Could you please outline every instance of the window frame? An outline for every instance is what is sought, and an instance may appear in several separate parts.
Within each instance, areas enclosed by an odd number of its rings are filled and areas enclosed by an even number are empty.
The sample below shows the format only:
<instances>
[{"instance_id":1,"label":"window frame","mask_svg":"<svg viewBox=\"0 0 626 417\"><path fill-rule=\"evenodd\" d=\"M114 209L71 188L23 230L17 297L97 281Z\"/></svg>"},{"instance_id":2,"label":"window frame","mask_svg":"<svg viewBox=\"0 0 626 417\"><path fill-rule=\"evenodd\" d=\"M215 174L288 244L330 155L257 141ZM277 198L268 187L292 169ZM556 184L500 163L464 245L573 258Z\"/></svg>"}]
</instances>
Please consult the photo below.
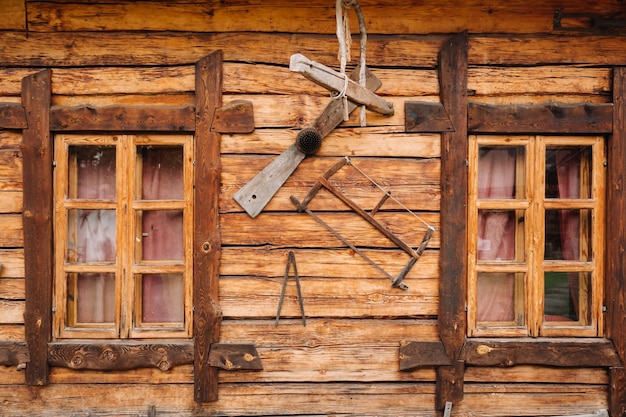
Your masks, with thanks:
<instances>
[{"instance_id":1,"label":"window frame","mask_svg":"<svg viewBox=\"0 0 626 417\"><path fill-rule=\"evenodd\" d=\"M21 95L25 119L22 132L22 145L24 189L23 210L26 306L24 316L26 340L30 359L25 371L25 383L40 386L49 384L49 366L59 366L75 369L120 370L155 367L165 371L176 365L194 364L194 400L199 403L217 400L217 378L219 368L209 365L208 361L211 344L218 342L221 319L218 296L219 263L221 248L219 227L220 153L220 133L227 132L216 120L216 113L222 106L223 70L223 52L218 50L195 62L195 103L186 107L117 105L102 107L83 106L75 107L51 106L52 86L52 71L47 69L23 78ZM98 132L188 132L194 135L194 200L204 202L194 205L193 264L193 338L170 341L139 340L135 341L101 340L52 342L53 236L52 232L53 206L53 153L52 132Z\"/></svg>"},{"instance_id":2,"label":"window frame","mask_svg":"<svg viewBox=\"0 0 626 417\"><path fill-rule=\"evenodd\" d=\"M189 134L89 134L61 133L54 136L55 149L54 170L54 232L55 267L53 295L53 339L94 339L189 338L192 334L192 292L193 188L193 137ZM67 229L69 225L69 210L86 209L110 209L116 212L116 251L119 255L115 260L104 265L100 262L76 264L66 261ZM67 300L69 295L67 274L82 272L112 272L115 276L115 323L76 325L68 324L70 313ZM69 148L84 146L109 146L116 150L115 200L77 199L70 196L69 183L72 177ZM137 153L138 148L145 145L162 146L180 146L183 151L183 189L184 195L182 200L141 200L138 177L141 168ZM141 299L139 277L142 272L151 271L158 273L177 272L182 274L183 280L184 315L182 329L159 324L152 326L141 324L140 313ZM137 229L138 211L172 209L183 211L183 259L179 261L157 261L147 262L140 260L135 236L140 236L141 231Z\"/></svg>"},{"instance_id":3,"label":"window frame","mask_svg":"<svg viewBox=\"0 0 626 417\"><path fill-rule=\"evenodd\" d=\"M603 136L490 135L469 135L468 222L468 337L597 337L603 335L603 303L604 263L605 173L606 169L605 140ZM543 259L545 214L547 209L585 208L594 211L589 224L593 256L588 262ZM591 293L587 302L590 312L590 324L544 321L544 273L546 269L590 273ZM590 184L590 196L566 200L545 198L545 153L548 148L559 146L587 146L591 149ZM516 300L524 314L523 324L487 323L481 325L476 318L477 308L477 273L490 271L509 272L524 275L523 285L520 296L521 300ZM524 183L522 194L512 199L478 199L478 151L481 146L524 147L524 161L517 161L523 168L516 183ZM482 209L490 209L524 211L522 224L516 221L516 236L521 236L517 244L527 257L508 261L481 261L477 259L478 247L477 239L478 213Z\"/></svg>"}]
</instances>

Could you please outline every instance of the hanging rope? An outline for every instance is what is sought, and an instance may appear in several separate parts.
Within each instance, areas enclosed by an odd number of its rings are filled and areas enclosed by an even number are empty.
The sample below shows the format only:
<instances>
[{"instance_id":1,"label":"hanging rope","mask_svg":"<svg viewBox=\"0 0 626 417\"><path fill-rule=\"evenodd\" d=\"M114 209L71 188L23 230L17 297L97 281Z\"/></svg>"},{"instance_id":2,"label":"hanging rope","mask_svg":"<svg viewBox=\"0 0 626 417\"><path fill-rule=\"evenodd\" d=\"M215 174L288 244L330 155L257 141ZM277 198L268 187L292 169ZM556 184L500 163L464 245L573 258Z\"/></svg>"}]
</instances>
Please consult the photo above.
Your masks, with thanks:
<instances>
[{"instance_id":1,"label":"hanging rope","mask_svg":"<svg viewBox=\"0 0 626 417\"><path fill-rule=\"evenodd\" d=\"M351 37L351 32L349 26L348 12L350 8L354 9L357 15L361 39L360 42L360 61L359 84L364 87L366 86L366 49L367 37L363 14L357 0L336 0L336 32L339 45L339 51L338 56L340 63L340 71L346 81L347 87L347 76L345 73L346 64L350 61ZM347 98L344 93L338 95L344 102L344 120L348 120L349 116L347 102ZM361 127L366 127L366 119L365 106L360 106L360 123Z\"/></svg>"}]
</instances>

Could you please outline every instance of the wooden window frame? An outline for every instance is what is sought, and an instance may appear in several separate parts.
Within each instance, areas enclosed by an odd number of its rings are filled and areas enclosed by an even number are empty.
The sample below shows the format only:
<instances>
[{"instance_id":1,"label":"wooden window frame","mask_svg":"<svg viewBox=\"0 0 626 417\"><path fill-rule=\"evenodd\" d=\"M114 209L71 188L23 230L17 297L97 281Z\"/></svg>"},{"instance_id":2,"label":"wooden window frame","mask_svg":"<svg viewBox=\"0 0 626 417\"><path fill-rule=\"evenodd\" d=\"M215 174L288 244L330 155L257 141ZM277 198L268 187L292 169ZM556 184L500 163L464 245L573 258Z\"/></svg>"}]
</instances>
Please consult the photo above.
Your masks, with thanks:
<instances>
[{"instance_id":1,"label":"wooden window frame","mask_svg":"<svg viewBox=\"0 0 626 417\"><path fill-rule=\"evenodd\" d=\"M216 112L222 105L222 51L217 51L199 60L195 66L195 105L180 107L153 107L109 106L100 108L51 106L51 70L45 70L24 78L22 85L22 103L24 115L22 148L24 179L23 218L26 298L25 333L30 358L25 371L26 383L30 385L47 385L49 380L49 366L62 366L74 369L95 369L122 370L146 367L156 367L164 371L181 364L194 364L194 399L199 403L217 400L217 368L208 364L210 345L218 341L221 317L218 301L219 262L221 247L219 230L220 132L213 129ZM194 204L193 263L193 339L173 342L113 340L82 342L67 340L52 343L53 232L53 184L52 175L53 153L52 132L95 132L186 132L194 135L194 200L203 204Z\"/></svg>"},{"instance_id":2,"label":"wooden window frame","mask_svg":"<svg viewBox=\"0 0 626 417\"><path fill-rule=\"evenodd\" d=\"M54 200L55 282L53 292L53 340L84 338L88 339L189 338L192 334L192 267L193 203L193 137L189 134L74 134L60 133L55 136L55 150L54 177L55 187ZM106 264L95 262L76 263L67 258L67 239L70 222L70 210L87 209L98 210L107 209L115 213L117 259ZM80 199L70 193L69 182L77 178L75 159L71 161L69 152L72 147L84 147L96 145L107 146L115 150L116 156L116 194L114 200ZM182 151L183 198L174 200L142 200L140 175L141 167L137 149L144 145L179 147ZM76 324L75 309L68 306L69 289L70 285L66 277L72 274L95 271L112 273L115 277L115 319L113 323L100 323ZM152 273L178 273L182 278L184 315L181 323L156 323L149 325L141 322L141 288L139 276L148 271ZM145 261L141 259L141 245L134 237L142 235L140 213L149 210L176 210L181 213L183 221L182 251L184 256L179 260Z\"/></svg>"},{"instance_id":3,"label":"wooden window frame","mask_svg":"<svg viewBox=\"0 0 626 417\"><path fill-rule=\"evenodd\" d=\"M603 303L604 260L605 162L605 140L603 136L493 135L473 135L469 136L468 221L468 337L551 337L597 337L603 335L602 307ZM546 209L591 209L595 214L591 216L586 228L591 239L593 257L586 262L561 260L544 260L542 255L545 235L532 233L533 228L543 228ZM585 146L591 150L591 156L589 196L565 200L544 197L545 165L545 152L549 146ZM549 322L543 320L544 293L543 288L543 277L546 270L580 272L589 272L591 279L584 304L589 309L589 322ZM479 199L478 194L478 154L480 146L519 147L525 149L523 160L518 154L516 158L518 177L515 184L524 184L513 199ZM505 272L518 274L522 279L516 279L515 311L527 318L521 323L489 322L480 327L476 317L477 307L477 276L479 272ZM514 211L518 213L516 237L517 259L499 261L481 261L477 259L478 248L477 235L479 209Z\"/></svg>"},{"instance_id":4,"label":"wooden window frame","mask_svg":"<svg viewBox=\"0 0 626 417\"><path fill-rule=\"evenodd\" d=\"M445 41L439 56L440 103L410 102L405 103L405 124L407 132L441 132L441 236L438 328L441 342L403 341L400 346L400 369L406 370L435 365L437 374L435 406L442 411L448 403L457 403L463 399L464 370L466 366L504 366L529 365L571 367L603 367L609 369L609 411L611 415L621 415L626 406L626 317L622 313L626 308L626 265L622 260L626 238L626 223L622 215L626 212L625 173L626 149L626 68L614 67L613 84L613 104L550 104L533 106L513 105L489 105L469 102L467 84L468 52L467 31ZM467 294L467 271L468 135L468 134L541 134L606 135L607 172L606 177L606 224L611 226L611 232L605 235L605 338L579 338L468 338L465 305Z\"/></svg>"}]
</instances>

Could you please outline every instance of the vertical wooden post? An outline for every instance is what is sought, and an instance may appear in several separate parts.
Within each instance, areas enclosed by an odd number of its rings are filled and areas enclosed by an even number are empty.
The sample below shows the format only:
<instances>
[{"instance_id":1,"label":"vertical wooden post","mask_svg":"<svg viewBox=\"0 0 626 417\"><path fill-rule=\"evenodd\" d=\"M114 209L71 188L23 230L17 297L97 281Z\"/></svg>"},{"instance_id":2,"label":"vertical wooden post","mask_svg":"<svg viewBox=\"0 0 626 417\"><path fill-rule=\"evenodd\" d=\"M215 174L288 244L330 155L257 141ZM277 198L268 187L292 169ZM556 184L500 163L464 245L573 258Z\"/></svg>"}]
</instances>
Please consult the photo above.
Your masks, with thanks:
<instances>
[{"instance_id":1,"label":"vertical wooden post","mask_svg":"<svg viewBox=\"0 0 626 417\"><path fill-rule=\"evenodd\" d=\"M440 337L452 365L439 367L437 373L436 407L442 410L448 400L454 404L463 398L463 378L464 364L458 361L465 338L466 330L466 316L465 309L467 281L467 200L468 196L467 161L468 156L467 123L468 102L467 95L468 49L467 33L464 32L447 41L440 52L439 61L439 76L441 101L453 124L453 132L442 132L441 155L441 236L439 302L439 314L438 318Z\"/></svg>"},{"instance_id":2,"label":"vertical wooden post","mask_svg":"<svg viewBox=\"0 0 626 417\"><path fill-rule=\"evenodd\" d=\"M219 367L211 367L208 362L211 343L218 342L221 320L221 313L218 303L219 262L221 249L221 242L219 228L220 154L220 134L211 131L215 110L222 106L222 51L217 51L197 62L195 71L196 111L195 143L194 214L196 229L194 233L194 276L193 280L194 326L195 345L194 350L194 400L200 403L218 400L217 381Z\"/></svg>"},{"instance_id":3,"label":"vertical wooden post","mask_svg":"<svg viewBox=\"0 0 626 417\"><path fill-rule=\"evenodd\" d=\"M613 121L613 133L608 142L607 157L608 162L607 175L607 204L606 222L610 227L610 232L606 234L606 277L605 296L607 307L606 323L607 329L607 335L613 342L622 362L626 363L626 317L623 313L626 308L626 223L624 216L626 209L626 186L625 169L626 159L626 67L614 68L613 91L614 112ZM610 416L623 416L626 412L626 373L623 366L610 369L609 406Z\"/></svg>"},{"instance_id":4,"label":"vertical wooden post","mask_svg":"<svg viewBox=\"0 0 626 417\"><path fill-rule=\"evenodd\" d=\"M26 306L24 315L25 325L25 335L31 359L26 368L25 377L28 385L46 385L48 381L47 349L51 336L52 253L52 171L53 149L50 136L49 121L51 94L51 70L46 70L24 78L22 85L22 103L25 109L27 126L23 131L23 135L21 148L23 157L23 183L28 185L23 189L23 219L24 241Z\"/></svg>"}]
</instances>

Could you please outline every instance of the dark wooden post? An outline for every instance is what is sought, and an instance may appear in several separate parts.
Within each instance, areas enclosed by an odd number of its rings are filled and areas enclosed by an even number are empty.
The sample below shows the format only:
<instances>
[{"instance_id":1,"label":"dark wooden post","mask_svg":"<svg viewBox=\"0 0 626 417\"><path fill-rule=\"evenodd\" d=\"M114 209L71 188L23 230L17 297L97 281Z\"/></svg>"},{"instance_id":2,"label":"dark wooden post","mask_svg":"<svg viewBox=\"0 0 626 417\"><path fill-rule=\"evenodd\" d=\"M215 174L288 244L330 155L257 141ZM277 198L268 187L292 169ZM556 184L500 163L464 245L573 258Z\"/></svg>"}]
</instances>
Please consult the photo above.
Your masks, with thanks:
<instances>
[{"instance_id":1,"label":"dark wooden post","mask_svg":"<svg viewBox=\"0 0 626 417\"><path fill-rule=\"evenodd\" d=\"M23 157L23 183L29 185L23 189L23 219L24 241L25 265L25 285L26 305L24 318L25 322L25 335L31 361L27 364L25 378L28 385L46 385L48 381L47 349L51 336L52 257L52 169L53 153L49 125L49 118L51 95L51 70L46 70L24 78L22 85L22 102L25 109L27 127L23 131L23 136L21 149Z\"/></svg>"},{"instance_id":2,"label":"dark wooden post","mask_svg":"<svg viewBox=\"0 0 626 417\"><path fill-rule=\"evenodd\" d=\"M624 218L626 211L626 180L625 176L626 152L626 67L614 68L613 93L614 108L613 127L613 133L608 142L607 157L608 161L607 178L607 223L611 229L607 231L606 248L607 257L606 272L607 336L612 340L621 360L622 364L626 362L626 316L623 312L626 308L626 271L625 267L626 235L626 222ZM623 416L626 412L626 374L623 366L610 368L610 416Z\"/></svg>"},{"instance_id":3,"label":"dark wooden post","mask_svg":"<svg viewBox=\"0 0 626 417\"><path fill-rule=\"evenodd\" d=\"M195 149L194 212L196 229L194 233L194 282L193 287L195 348L194 349L194 398L196 402L206 402L218 400L217 381L219 368L210 366L208 362L211 344L219 340L221 313L218 303L219 262L221 249L219 228L220 152L220 134L211 131L216 109L222 106L222 51L217 51L196 63L196 110Z\"/></svg>"},{"instance_id":4,"label":"dark wooden post","mask_svg":"<svg viewBox=\"0 0 626 417\"><path fill-rule=\"evenodd\" d=\"M468 144L467 137L467 117L468 101L467 97L468 49L467 33L461 33L445 43L440 53L439 62L440 94L442 103L452 123L453 131L442 132L441 155L441 238L439 300L439 314L438 318L440 337L448 356L453 364L449 366L440 366L437 371L436 405L438 409L443 409L447 400L454 403L463 399L463 383L464 365L459 359L466 332L466 321L465 308L467 269L467 190L468 186L467 173Z\"/></svg>"}]
</instances>

